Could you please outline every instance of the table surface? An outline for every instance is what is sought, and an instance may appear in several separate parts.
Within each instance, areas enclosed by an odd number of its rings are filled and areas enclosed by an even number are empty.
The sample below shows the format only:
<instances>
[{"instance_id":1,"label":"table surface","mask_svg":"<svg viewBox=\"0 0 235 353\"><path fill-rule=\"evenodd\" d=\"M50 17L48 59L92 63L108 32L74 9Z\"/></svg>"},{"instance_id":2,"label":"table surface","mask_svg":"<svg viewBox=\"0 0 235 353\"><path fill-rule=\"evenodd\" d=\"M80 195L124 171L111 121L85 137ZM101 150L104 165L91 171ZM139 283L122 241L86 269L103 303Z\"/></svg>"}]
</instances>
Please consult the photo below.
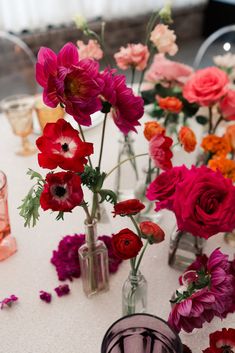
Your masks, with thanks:
<instances>
[{"instance_id":1,"label":"table surface","mask_svg":"<svg viewBox=\"0 0 235 353\"><path fill-rule=\"evenodd\" d=\"M70 282L71 294L60 299L54 294L51 304L47 304L41 301L38 294L41 289L52 292L55 287L59 285L55 269L50 263L52 252L56 248L61 238L66 235L83 232L83 226L84 216L80 208L75 209L73 213L66 215L64 221L56 221L54 215L49 212L41 212L41 217L36 227L32 229L24 228L23 219L19 216L17 208L31 185L26 173L28 167L45 173L38 167L36 155L29 157L19 157L14 153L19 145L19 138L13 135L5 117L0 114L1 129L0 148L1 152L0 167L7 175L9 188L9 208L12 231L17 240L18 250L14 256L0 263L0 299L15 293L20 299L12 308L0 311L0 353L96 353L100 352L101 341L108 327L121 316L121 291L122 285L129 273L129 261L123 262L118 272L110 277L110 291L87 299L83 293L81 278ZM147 250L141 265L141 270L148 282L148 312L167 320L170 309L169 299L178 286L178 278L180 273L167 265L167 257L170 233L174 226L174 216L169 212L165 212L161 224L167 235L164 242L156 246L150 246ZM210 325L206 324L204 328L192 334L181 334L182 341L190 346L194 353L199 353L208 346L208 334L223 327L235 327L235 315L230 315L222 322L216 318ZM117 140L119 136L117 129L109 117L107 124L107 129L104 149L103 170L108 171L115 165L118 148ZM99 234L111 234L126 226L131 227L125 219L117 217L113 219L110 212L112 208L105 206L110 219L108 223L99 225ZM222 250L231 255L235 251L225 244L221 234L208 239L206 246L206 253L210 253L215 248L221 246ZM86 139L95 144L95 150L99 152L99 143L101 131L101 125L86 131ZM189 166L194 156L178 150L175 159L175 165L184 162ZM136 153L147 152L147 144L142 136L141 127L135 143ZM107 181L106 187L112 187L115 179L111 176ZM137 160L140 167L146 164L147 160L141 157Z\"/></svg>"}]
</instances>

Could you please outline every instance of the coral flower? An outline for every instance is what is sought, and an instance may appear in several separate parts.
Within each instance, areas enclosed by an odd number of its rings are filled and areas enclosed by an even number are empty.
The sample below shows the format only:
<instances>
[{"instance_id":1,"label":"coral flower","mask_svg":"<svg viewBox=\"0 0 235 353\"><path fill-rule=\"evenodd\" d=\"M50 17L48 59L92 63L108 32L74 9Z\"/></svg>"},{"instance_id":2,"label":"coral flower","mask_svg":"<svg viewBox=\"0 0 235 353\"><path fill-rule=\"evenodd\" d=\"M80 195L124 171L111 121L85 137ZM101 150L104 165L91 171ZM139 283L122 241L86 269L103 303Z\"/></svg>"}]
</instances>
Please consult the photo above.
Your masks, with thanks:
<instances>
[{"instance_id":1,"label":"coral flower","mask_svg":"<svg viewBox=\"0 0 235 353\"><path fill-rule=\"evenodd\" d=\"M228 141L225 137L221 137L211 134L203 138L201 145L205 152L208 152L212 155L210 156L221 157L226 157L227 155L231 150L231 149L230 145Z\"/></svg>"},{"instance_id":2,"label":"coral flower","mask_svg":"<svg viewBox=\"0 0 235 353\"><path fill-rule=\"evenodd\" d=\"M161 227L155 223L150 221L144 221L139 224L140 229L142 234L141 235L142 238L147 239L150 244L158 243L162 242L165 238L165 234Z\"/></svg>"},{"instance_id":3,"label":"coral flower","mask_svg":"<svg viewBox=\"0 0 235 353\"><path fill-rule=\"evenodd\" d=\"M149 81L153 83L156 83L160 81L165 81L171 83L171 84L184 85L187 80L192 73L193 72L192 68L188 66L165 58L164 54L156 54L150 67L145 76L145 80Z\"/></svg>"},{"instance_id":4,"label":"coral flower","mask_svg":"<svg viewBox=\"0 0 235 353\"><path fill-rule=\"evenodd\" d=\"M103 52L98 42L95 40L90 39L88 42L88 44L86 44L82 41L77 41L77 43L79 54L80 59L92 58L93 59L98 60L102 59L103 55Z\"/></svg>"},{"instance_id":5,"label":"coral flower","mask_svg":"<svg viewBox=\"0 0 235 353\"><path fill-rule=\"evenodd\" d=\"M81 181L80 177L76 174L71 172L59 172L57 173L51 173L47 174L46 178L46 182L40 197L40 204L43 210L51 209L52 211L56 211L69 212L75 207L80 205L83 200L83 193L81 187Z\"/></svg>"},{"instance_id":6,"label":"coral flower","mask_svg":"<svg viewBox=\"0 0 235 353\"><path fill-rule=\"evenodd\" d=\"M227 126L225 135L224 137L229 141L232 151L235 151L235 125L231 125Z\"/></svg>"},{"instance_id":7,"label":"coral flower","mask_svg":"<svg viewBox=\"0 0 235 353\"><path fill-rule=\"evenodd\" d=\"M157 101L158 104L161 109L166 110L172 113L179 114L182 109L183 105L181 101L178 98L174 97L167 97L163 98L159 97L156 97Z\"/></svg>"},{"instance_id":8,"label":"coral flower","mask_svg":"<svg viewBox=\"0 0 235 353\"><path fill-rule=\"evenodd\" d=\"M80 138L77 130L76 130L67 122L63 119L59 119L56 123L48 123L45 127L43 131L43 135L37 139L36 143L41 153L38 154L39 165L44 168L55 169L56 167L60 167L63 169L72 171L77 172L84 172L84 165L87 164L87 157L93 153L93 144L91 143L83 142Z\"/></svg>"},{"instance_id":9,"label":"coral flower","mask_svg":"<svg viewBox=\"0 0 235 353\"><path fill-rule=\"evenodd\" d=\"M183 126L180 130L178 136L178 138L183 147L185 151L189 153L194 151L197 143L196 137L193 131L189 127Z\"/></svg>"},{"instance_id":10,"label":"coral flower","mask_svg":"<svg viewBox=\"0 0 235 353\"><path fill-rule=\"evenodd\" d=\"M170 30L167 25L162 24L158 24L151 33L150 35L150 39L152 42L156 47L159 53L167 53L172 56L173 56L177 53L178 49L178 47L175 42L176 40L176 36L173 30Z\"/></svg>"},{"instance_id":11,"label":"coral flower","mask_svg":"<svg viewBox=\"0 0 235 353\"><path fill-rule=\"evenodd\" d=\"M126 79L124 75L115 75L114 70L106 69L101 75L104 82L104 87L102 93L102 97L103 101L108 102L111 106L111 112L114 122L122 133L127 134L131 131L136 131L135 125L136 126L140 125L139 120L144 114L144 109L143 107L144 103L142 98L135 96L132 89L126 86Z\"/></svg>"},{"instance_id":12,"label":"coral flower","mask_svg":"<svg viewBox=\"0 0 235 353\"><path fill-rule=\"evenodd\" d=\"M235 161L233 160L228 159L224 158L219 158L215 159L209 160L208 164L209 168L210 168L215 171L219 170L223 175L224 177L229 178L234 182L235 182Z\"/></svg>"},{"instance_id":13,"label":"coral flower","mask_svg":"<svg viewBox=\"0 0 235 353\"><path fill-rule=\"evenodd\" d=\"M158 134L165 133L165 128L163 128L160 124L155 121L149 121L144 124L144 134L145 138L149 141L156 135Z\"/></svg>"},{"instance_id":14,"label":"coral flower","mask_svg":"<svg viewBox=\"0 0 235 353\"><path fill-rule=\"evenodd\" d=\"M129 68L136 68L136 70L141 71L145 69L146 68L150 53L149 54L148 47L139 43L140 44L128 44L127 47L121 47L119 52L117 52L114 56L115 59L118 67L123 70L127 70Z\"/></svg>"},{"instance_id":15,"label":"coral flower","mask_svg":"<svg viewBox=\"0 0 235 353\"><path fill-rule=\"evenodd\" d=\"M38 56L38 60L36 66L36 78L38 83L44 88L43 95L44 103L52 108L56 107L59 103L65 104L65 109L68 114L72 115L79 124L88 126L91 125L91 120L90 115L102 108L101 102L98 96L101 92L103 87L103 82L98 71L99 67L98 63L91 59L87 59L79 60L79 57L77 47L71 43L67 43L60 51L57 56L51 49L42 47L39 51Z\"/></svg>"},{"instance_id":16,"label":"coral flower","mask_svg":"<svg viewBox=\"0 0 235 353\"><path fill-rule=\"evenodd\" d=\"M173 140L169 137L165 136L164 132L161 134L156 135L150 140L149 147L149 152L150 156L154 162L155 166L158 168L165 170L172 168L172 164L171 159L173 156L173 154L170 148L173 142Z\"/></svg>"}]
</instances>

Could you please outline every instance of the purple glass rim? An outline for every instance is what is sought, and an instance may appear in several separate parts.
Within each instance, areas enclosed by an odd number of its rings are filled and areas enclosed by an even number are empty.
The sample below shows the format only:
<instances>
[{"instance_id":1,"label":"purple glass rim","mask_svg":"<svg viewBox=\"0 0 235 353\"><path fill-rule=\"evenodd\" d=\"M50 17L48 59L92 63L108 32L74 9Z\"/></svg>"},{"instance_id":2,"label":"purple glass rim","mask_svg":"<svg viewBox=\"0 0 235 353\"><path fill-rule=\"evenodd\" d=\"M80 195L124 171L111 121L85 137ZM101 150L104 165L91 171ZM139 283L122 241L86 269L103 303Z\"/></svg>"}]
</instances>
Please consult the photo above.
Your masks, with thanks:
<instances>
[{"instance_id":1,"label":"purple glass rim","mask_svg":"<svg viewBox=\"0 0 235 353\"><path fill-rule=\"evenodd\" d=\"M109 333L112 329L117 323L126 319L127 318L135 316L139 316L143 317L144 316L153 318L158 320L164 323L175 335L180 345L180 351L176 352L179 353L183 353L183 346L180 338L177 332L175 332L169 324L164 320L163 319L151 314L145 313L135 313L137 314L133 314L122 317L117 320L109 327L104 336L102 341L101 348L101 353L104 353L104 343Z\"/></svg>"}]
</instances>

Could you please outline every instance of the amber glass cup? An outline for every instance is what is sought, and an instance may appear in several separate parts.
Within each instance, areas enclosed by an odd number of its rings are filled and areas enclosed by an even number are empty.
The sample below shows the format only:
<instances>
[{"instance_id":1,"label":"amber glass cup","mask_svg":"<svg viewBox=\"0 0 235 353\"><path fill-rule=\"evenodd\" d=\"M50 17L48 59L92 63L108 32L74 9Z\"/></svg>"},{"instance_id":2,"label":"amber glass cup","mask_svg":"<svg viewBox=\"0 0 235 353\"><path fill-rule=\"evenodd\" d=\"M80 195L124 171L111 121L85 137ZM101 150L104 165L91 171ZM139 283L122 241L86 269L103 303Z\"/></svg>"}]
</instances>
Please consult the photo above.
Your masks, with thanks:
<instances>
[{"instance_id":1,"label":"amber glass cup","mask_svg":"<svg viewBox=\"0 0 235 353\"><path fill-rule=\"evenodd\" d=\"M64 118L65 113L63 108L59 105L55 108L51 108L44 104L41 96L42 95L38 95L37 97L36 95L35 108L40 126L42 131L47 123L53 123L57 121L59 119Z\"/></svg>"}]
</instances>

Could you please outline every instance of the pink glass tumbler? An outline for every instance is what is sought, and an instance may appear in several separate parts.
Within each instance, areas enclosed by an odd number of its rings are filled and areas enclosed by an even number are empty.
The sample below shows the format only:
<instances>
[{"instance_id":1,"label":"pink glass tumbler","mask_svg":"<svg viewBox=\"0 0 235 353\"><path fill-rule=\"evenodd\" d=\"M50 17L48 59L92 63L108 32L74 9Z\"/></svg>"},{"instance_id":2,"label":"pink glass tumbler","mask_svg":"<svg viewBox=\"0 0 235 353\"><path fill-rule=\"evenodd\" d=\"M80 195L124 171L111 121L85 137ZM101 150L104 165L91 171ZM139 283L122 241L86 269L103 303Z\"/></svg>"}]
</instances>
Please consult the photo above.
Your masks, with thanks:
<instances>
[{"instance_id":1,"label":"pink glass tumbler","mask_svg":"<svg viewBox=\"0 0 235 353\"><path fill-rule=\"evenodd\" d=\"M7 179L5 174L1 171L0 172L0 261L3 261L16 252L17 248L16 242L15 238L11 235L11 231L10 226L8 210L8 200Z\"/></svg>"}]
</instances>

